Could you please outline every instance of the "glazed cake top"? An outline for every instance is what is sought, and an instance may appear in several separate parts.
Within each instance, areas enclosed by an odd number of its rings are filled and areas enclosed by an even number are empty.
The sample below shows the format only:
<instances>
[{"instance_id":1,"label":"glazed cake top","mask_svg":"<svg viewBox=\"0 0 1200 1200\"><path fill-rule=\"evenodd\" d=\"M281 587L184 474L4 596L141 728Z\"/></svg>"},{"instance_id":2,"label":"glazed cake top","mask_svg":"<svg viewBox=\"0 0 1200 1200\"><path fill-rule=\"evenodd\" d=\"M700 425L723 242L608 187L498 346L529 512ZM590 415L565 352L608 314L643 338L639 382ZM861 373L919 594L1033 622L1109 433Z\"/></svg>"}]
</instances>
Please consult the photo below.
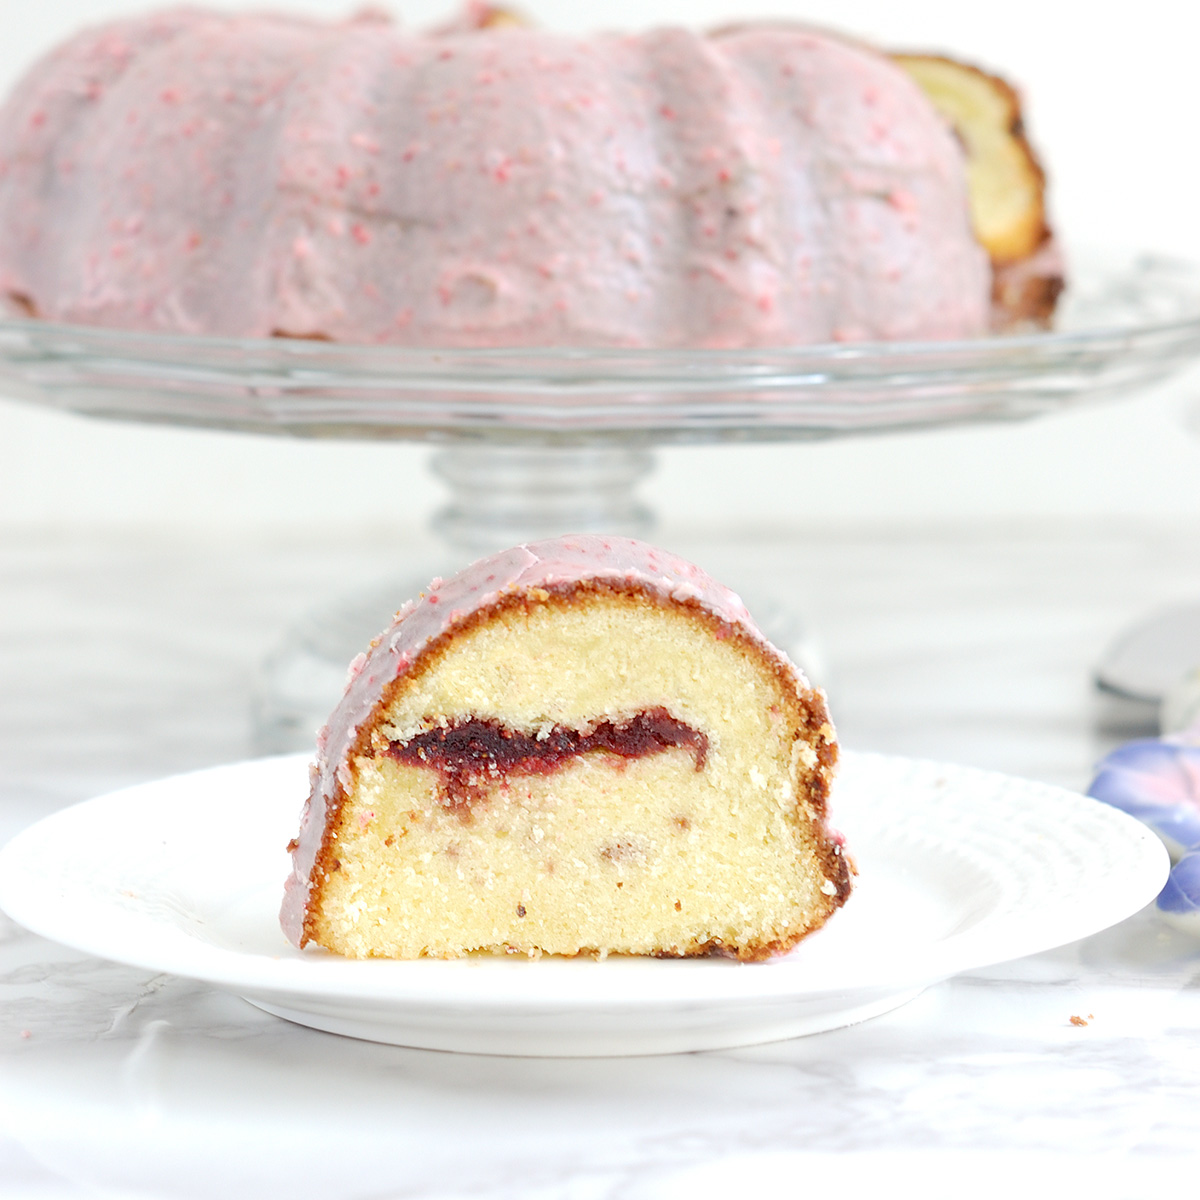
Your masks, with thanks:
<instances>
[{"instance_id":1,"label":"glazed cake top","mask_svg":"<svg viewBox=\"0 0 1200 1200\"><path fill-rule=\"evenodd\" d=\"M970 228L963 154L941 117L903 69L870 49L809 29L747 26L709 37L684 29L573 37L531 28L423 35L368 17L342 22L181 9L88 29L45 56L0 109L0 288L46 319L126 328L264 337L275 333L422 346L561 345L731 346L974 336L987 330L991 269Z\"/></svg>"},{"instance_id":2,"label":"glazed cake top","mask_svg":"<svg viewBox=\"0 0 1200 1200\"><path fill-rule=\"evenodd\" d=\"M312 768L312 790L303 814L280 920L292 943L300 942L312 868L321 845L327 809L339 786L350 784L349 756L365 723L370 719L387 686L410 669L427 647L443 634L506 597L539 589L551 591L593 581L608 582L672 601L694 603L750 639L793 673L799 687L808 687L802 673L766 639L737 595L692 563L657 547L632 539L594 535L570 535L515 547L477 561L449 580L435 579L419 598L404 605L384 633L351 663L345 693L318 737L318 756Z\"/></svg>"}]
</instances>

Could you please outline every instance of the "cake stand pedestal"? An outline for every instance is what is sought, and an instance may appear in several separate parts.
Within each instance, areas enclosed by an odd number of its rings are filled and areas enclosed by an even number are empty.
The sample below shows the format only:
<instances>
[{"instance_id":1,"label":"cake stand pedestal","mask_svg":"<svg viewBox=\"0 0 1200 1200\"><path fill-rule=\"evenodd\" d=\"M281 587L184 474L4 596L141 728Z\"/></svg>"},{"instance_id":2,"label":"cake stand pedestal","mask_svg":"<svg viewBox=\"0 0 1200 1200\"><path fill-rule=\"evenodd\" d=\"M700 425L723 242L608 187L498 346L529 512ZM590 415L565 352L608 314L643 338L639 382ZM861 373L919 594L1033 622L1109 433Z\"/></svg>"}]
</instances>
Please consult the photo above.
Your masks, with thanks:
<instances>
[{"instance_id":1,"label":"cake stand pedestal","mask_svg":"<svg viewBox=\"0 0 1200 1200\"><path fill-rule=\"evenodd\" d=\"M264 754L308 747L341 692L349 661L385 628L396 608L425 588L434 576L447 576L480 556L508 546L569 532L606 532L646 538L656 524L651 510L636 498L635 487L653 471L654 459L649 451L618 445L519 445L479 443L449 446L432 455L431 470L450 490L450 501L435 513L431 527L444 543L444 554L371 589L309 613L290 629L264 662L254 700L255 747Z\"/></svg>"},{"instance_id":2,"label":"cake stand pedestal","mask_svg":"<svg viewBox=\"0 0 1200 1200\"><path fill-rule=\"evenodd\" d=\"M1140 255L1071 256L1071 286L1052 329L964 341L688 351L548 348L437 350L360 346L302 340L205 338L53 325L15 315L0 321L0 391L91 416L308 437L419 440L438 446L432 466L452 494L433 524L446 549L442 562L332 610L310 614L266 662L257 711L261 750L304 749L340 694L347 663L429 579L503 546L564 532L648 533L653 517L635 497L636 484L651 470L655 445L749 441L795 441L1026 418L1077 404L1133 395L1200 356L1200 271L1187 264ZM743 596L770 636L821 677L788 606L752 594Z\"/></svg>"},{"instance_id":3,"label":"cake stand pedestal","mask_svg":"<svg viewBox=\"0 0 1200 1200\"><path fill-rule=\"evenodd\" d=\"M311 747L317 729L331 710L344 685L347 663L384 629L401 603L421 592L435 575L447 576L480 556L512 545L569 532L602 533L649 538L656 524L654 513L636 497L635 488L654 470L654 456L645 450L616 445L481 445L451 446L432 455L432 471L450 488L450 500L433 517L432 526L444 543L445 552L408 573L309 613L288 630L264 662L254 700L255 749L266 754ZM746 602L771 640L786 651L815 681L824 675L820 656L798 616L781 598L742 590Z\"/></svg>"},{"instance_id":4,"label":"cake stand pedestal","mask_svg":"<svg viewBox=\"0 0 1200 1200\"><path fill-rule=\"evenodd\" d=\"M566 532L606 531L645 538L655 525L654 514L635 496L635 489L654 470L654 458L650 451L618 445L480 445L459 445L436 452L431 459L432 472L450 488L451 500L433 517L433 530L468 561L497 549Z\"/></svg>"}]
</instances>

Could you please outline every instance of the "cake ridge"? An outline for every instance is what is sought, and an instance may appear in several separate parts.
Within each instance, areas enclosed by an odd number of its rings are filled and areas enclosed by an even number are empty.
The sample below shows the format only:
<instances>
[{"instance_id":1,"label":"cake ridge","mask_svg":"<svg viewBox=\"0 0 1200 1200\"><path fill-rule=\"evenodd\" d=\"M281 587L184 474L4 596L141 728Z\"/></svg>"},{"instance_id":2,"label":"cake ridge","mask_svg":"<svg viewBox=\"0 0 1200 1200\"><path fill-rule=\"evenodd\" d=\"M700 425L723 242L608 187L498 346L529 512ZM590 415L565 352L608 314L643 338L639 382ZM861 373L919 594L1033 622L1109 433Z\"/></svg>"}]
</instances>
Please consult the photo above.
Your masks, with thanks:
<instances>
[{"instance_id":1,"label":"cake ridge","mask_svg":"<svg viewBox=\"0 0 1200 1200\"><path fill-rule=\"evenodd\" d=\"M44 320L255 338L276 334L416 346L775 346L847 339L973 336L987 330L991 268L970 229L962 155L940 117L887 56L826 34L751 26L713 38L680 28L582 38L527 27L425 34L358 20L336 22L190 9L115 22L78 35L36 64L0 110L0 293L23 298Z\"/></svg>"}]
</instances>

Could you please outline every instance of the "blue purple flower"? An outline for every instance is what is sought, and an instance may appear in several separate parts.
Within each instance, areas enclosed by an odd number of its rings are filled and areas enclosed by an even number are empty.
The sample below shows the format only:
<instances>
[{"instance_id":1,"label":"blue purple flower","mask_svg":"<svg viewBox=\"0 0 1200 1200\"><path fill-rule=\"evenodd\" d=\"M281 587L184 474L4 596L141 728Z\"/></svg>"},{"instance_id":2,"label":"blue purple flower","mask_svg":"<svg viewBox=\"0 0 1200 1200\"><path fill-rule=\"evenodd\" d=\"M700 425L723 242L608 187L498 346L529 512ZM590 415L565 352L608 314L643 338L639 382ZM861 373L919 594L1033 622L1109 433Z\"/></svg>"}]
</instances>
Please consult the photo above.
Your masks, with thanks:
<instances>
[{"instance_id":1,"label":"blue purple flower","mask_svg":"<svg viewBox=\"0 0 1200 1200\"><path fill-rule=\"evenodd\" d=\"M1167 738L1138 739L1121 746L1100 761L1088 794L1125 811L1150 826L1162 839L1174 858L1186 851L1200 846L1200 745Z\"/></svg>"},{"instance_id":2,"label":"blue purple flower","mask_svg":"<svg viewBox=\"0 0 1200 1200\"><path fill-rule=\"evenodd\" d=\"M1200 935L1200 743L1194 740L1196 731L1192 729L1181 735L1135 740L1120 747L1101 760L1087 794L1124 811L1148 825L1164 842L1175 864L1157 903L1163 917Z\"/></svg>"}]
</instances>

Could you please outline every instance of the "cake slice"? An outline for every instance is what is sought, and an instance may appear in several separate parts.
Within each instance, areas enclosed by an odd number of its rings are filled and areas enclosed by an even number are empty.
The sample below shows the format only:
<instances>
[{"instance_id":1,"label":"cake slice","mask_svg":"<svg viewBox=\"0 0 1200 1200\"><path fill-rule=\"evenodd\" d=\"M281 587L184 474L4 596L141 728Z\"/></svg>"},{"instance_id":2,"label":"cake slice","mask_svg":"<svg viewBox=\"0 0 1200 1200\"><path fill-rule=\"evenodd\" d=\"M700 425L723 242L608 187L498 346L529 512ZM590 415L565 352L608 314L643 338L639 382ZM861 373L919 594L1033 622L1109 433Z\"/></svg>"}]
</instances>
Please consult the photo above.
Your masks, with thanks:
<instances>
[{"instance_id":1,"label":"cake slice","mask_svg":"<svg viewBox=\"0 0 1200 1200\"><path fill-rule=\"evenodd\" d=\"M344 697L323 731L281 913L284 932L299 947L311 942L351 957L457 957L468 953L697 955L717 953L754 961L785 951L825 922L849 895L851 873L838 836L826 824L827 799L838 748L823 697L761 634L736 596L688 563L636 540L579 535L520 546L480 561L447 582L435 581L353 665Z\"/></svg>"}]
</instances>

